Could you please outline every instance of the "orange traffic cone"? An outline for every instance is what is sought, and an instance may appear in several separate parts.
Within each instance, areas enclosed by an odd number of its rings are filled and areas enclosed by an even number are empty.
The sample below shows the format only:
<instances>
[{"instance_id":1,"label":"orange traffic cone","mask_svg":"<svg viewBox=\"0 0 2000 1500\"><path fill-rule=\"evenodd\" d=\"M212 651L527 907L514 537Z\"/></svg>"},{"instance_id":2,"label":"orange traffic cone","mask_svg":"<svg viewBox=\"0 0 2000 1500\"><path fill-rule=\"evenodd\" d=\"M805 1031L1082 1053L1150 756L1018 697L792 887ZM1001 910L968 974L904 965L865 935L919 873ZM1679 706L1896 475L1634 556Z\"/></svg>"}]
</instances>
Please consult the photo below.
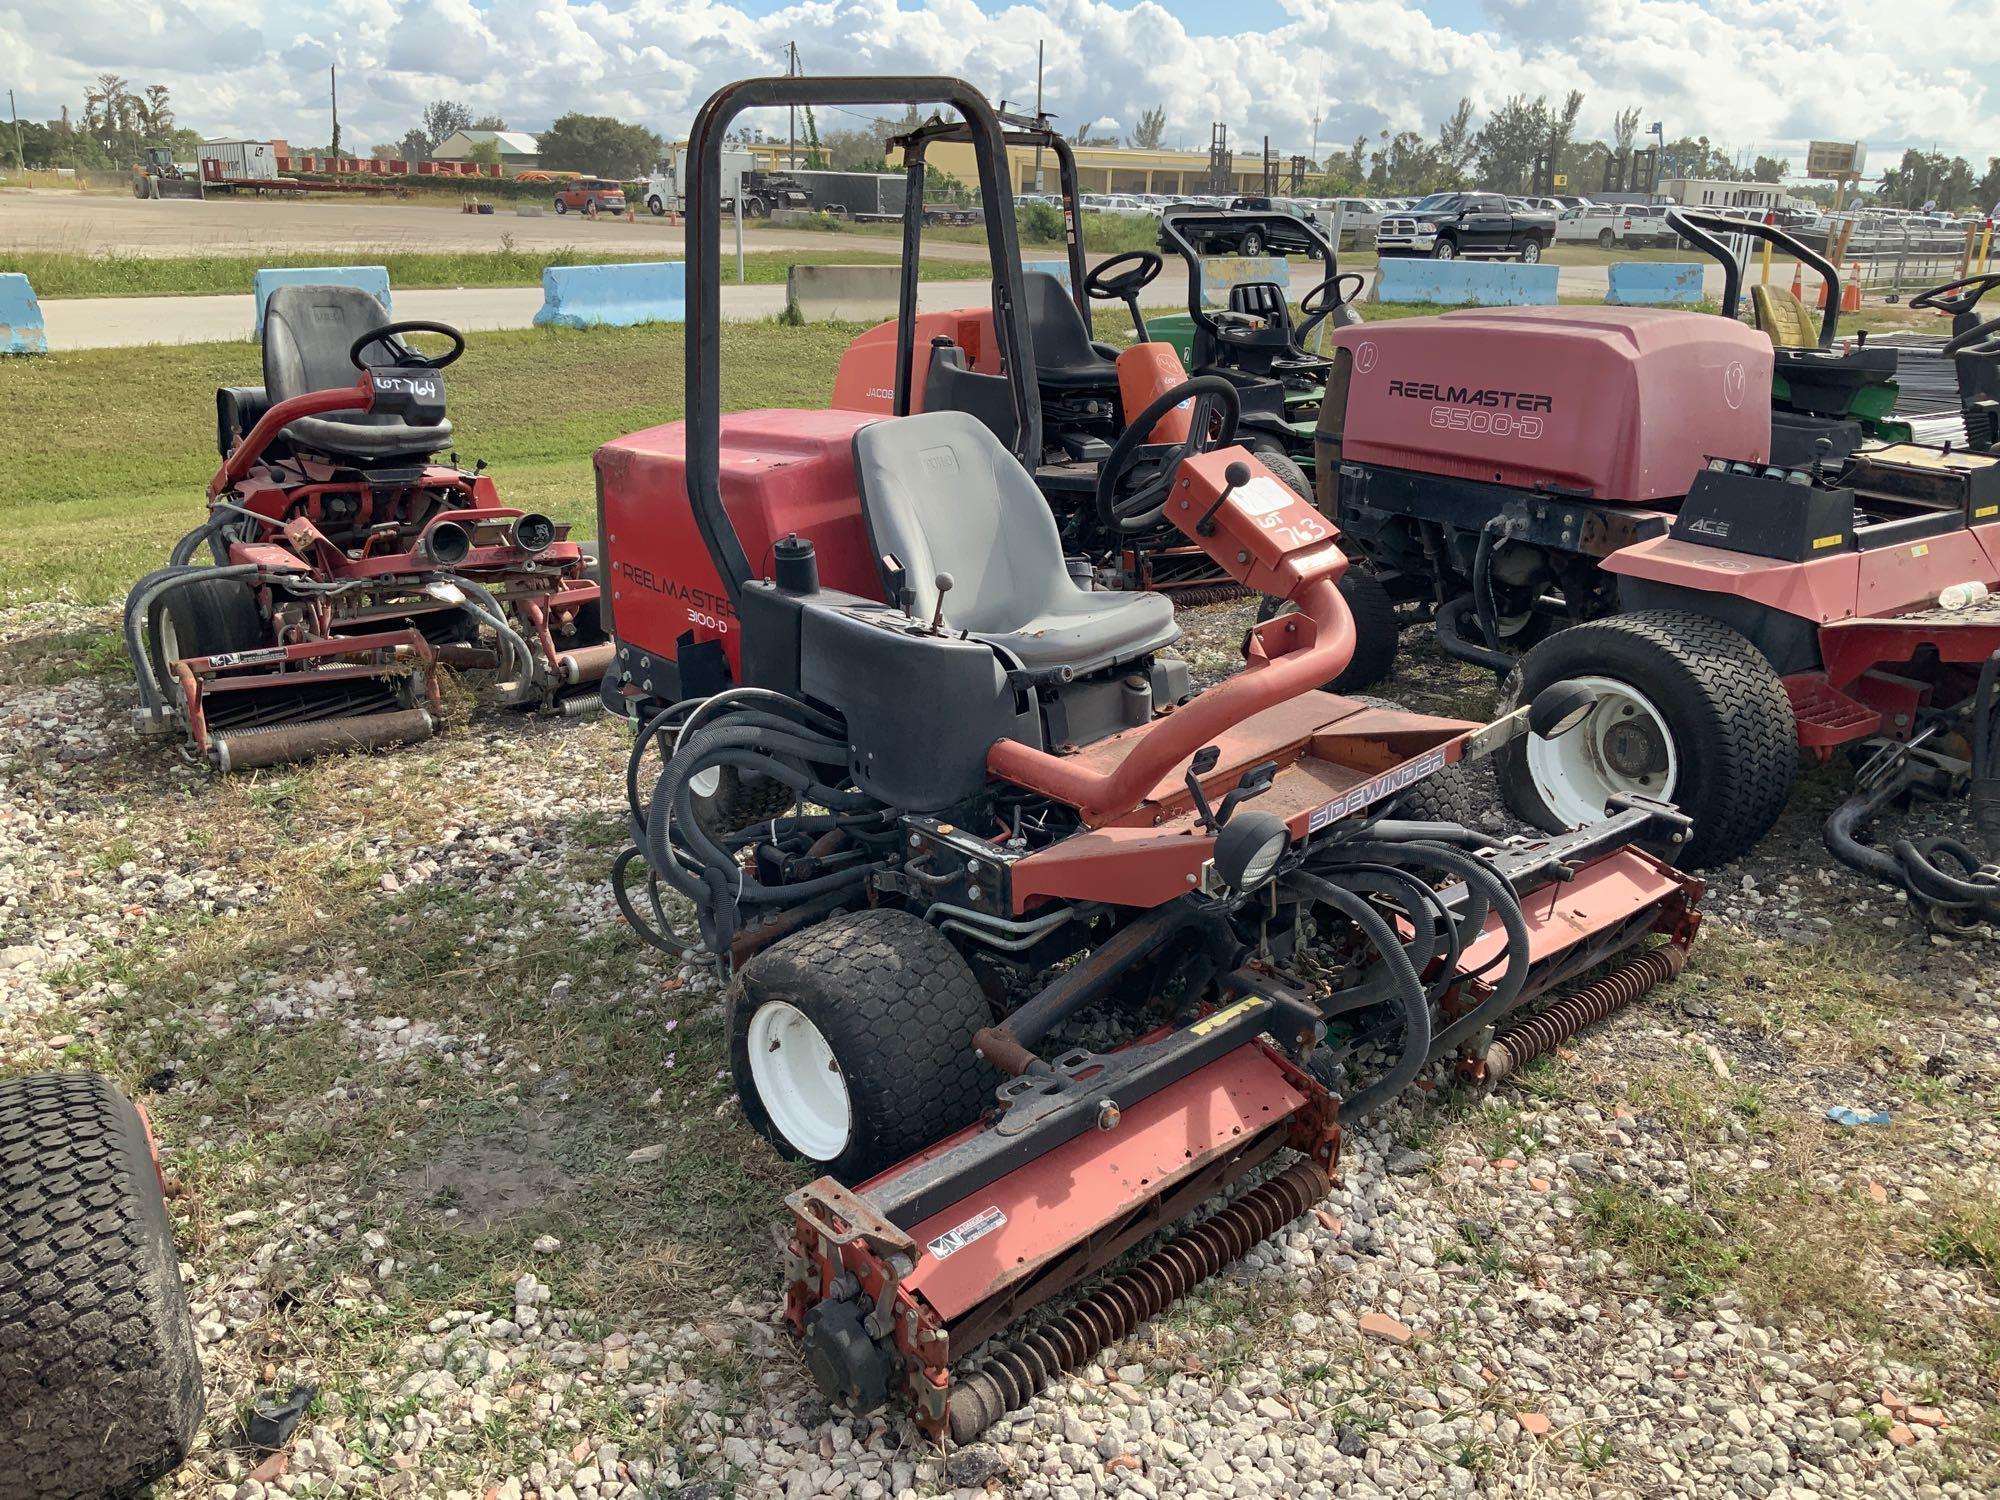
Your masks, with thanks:
<instances>
[{"instance_id":1,"label":"orange traffic cone","mask_svg":"<svg viewBox=\"0 0 2000 1500\"><path fill-rule=\"evenodd\" d=\"M1840 310L1844 313L1861 311L1862 301L1861 269L1858 262L1850 262L1850 277L1844 287Z\"/></svg>"},{"instance_id":2,"label":"orange traffic cone","mask_svg":"<svg viewBox=\"0 0 2000 1500\"><path fill-rule=\"evenodd\" d=\"M1791 287L1791 294L1795 300L1802 301L1804 295L1802 273L1802 265L1795 262L1794 278Z\"/></svg>"}]
</instances>

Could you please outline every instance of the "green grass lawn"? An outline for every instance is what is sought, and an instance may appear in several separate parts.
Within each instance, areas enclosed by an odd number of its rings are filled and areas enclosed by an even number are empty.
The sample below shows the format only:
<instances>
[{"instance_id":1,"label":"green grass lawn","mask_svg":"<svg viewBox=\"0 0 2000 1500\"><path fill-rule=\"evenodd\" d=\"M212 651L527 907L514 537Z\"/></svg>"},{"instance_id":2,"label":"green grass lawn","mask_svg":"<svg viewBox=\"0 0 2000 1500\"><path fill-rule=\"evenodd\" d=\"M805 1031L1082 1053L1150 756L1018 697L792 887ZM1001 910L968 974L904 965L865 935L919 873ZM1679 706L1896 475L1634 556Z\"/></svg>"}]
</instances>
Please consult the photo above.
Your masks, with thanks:
<instances>
[{"instance_id":1,"label":"green grass lawn","mask_svg":"<svg viewBox=\"0 0 2000 1500\"><path fill-rule=\"evenodd\" d=\"M395 289L520 286L537 285L547 267L680 258L678 248L668 257L662 251L502 250L481 252L363 251L164 257L25 251L9 253L5 269L25 273L40 298L248 293L258 269L383 264ZM755 251L744 256L745 279L751 283L783 283L792 264L895 264L897 255L845 248ZM921 274L925 280L979 279L987 273L978 261L925 258ZM733 257L725 254L725 281L734 281Z\"/></svg>"},{"instance_id":2,"label":"green grass lawn","mask_svg":"<svg viewBox=\"0 0 2000 1500\"><path fill-rule=\"evenodd\" d=\"M137 576L162 564L174 540L203 519L203 490L219 461L214 445L213 392L218 385L259 383L259 352L242 343L78 352L0 365L0 604L20 604L56 596L97 603L121 600ZM669 325L616 330L539 329L475 334L447 381L460 459L489 461L505 501L576 523L587 535L594 517L593 450L610 437L680 417L684 390L682 329ZM725 323L721 332L726 408L826 406L840 356L856 326Z\"/></svg>"}]
</instances>

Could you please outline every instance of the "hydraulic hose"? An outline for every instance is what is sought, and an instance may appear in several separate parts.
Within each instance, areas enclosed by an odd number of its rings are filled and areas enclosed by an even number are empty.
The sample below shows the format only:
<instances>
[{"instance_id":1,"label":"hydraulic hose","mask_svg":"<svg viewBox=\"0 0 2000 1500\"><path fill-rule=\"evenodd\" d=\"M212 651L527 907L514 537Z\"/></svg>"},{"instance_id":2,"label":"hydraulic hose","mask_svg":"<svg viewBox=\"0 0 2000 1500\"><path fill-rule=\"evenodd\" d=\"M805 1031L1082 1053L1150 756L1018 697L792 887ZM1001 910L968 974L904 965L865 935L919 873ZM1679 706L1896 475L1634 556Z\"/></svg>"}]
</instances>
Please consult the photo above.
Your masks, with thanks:
<instances>
[{"instance_id":1,"label":"hydraulic hose","mask_svg":"<svg viewBox=\"0 0 2000 1500\"><path fill-rule=\"evenodd\" d=\"M1342 1102L1342 1116L1358 1119L1397 1096L1419 1076L1429 1057L1432 1031L1431 1003L1417 972L1387 921L1363 897L1331 880L1301 869L1286 876L1288 885L1336 909L1353 920L1378 953L1392 977L1391 996L1399 1008L1403 1025L1403 1047L1391 1071Z\"/></svg>"}]
</instances>

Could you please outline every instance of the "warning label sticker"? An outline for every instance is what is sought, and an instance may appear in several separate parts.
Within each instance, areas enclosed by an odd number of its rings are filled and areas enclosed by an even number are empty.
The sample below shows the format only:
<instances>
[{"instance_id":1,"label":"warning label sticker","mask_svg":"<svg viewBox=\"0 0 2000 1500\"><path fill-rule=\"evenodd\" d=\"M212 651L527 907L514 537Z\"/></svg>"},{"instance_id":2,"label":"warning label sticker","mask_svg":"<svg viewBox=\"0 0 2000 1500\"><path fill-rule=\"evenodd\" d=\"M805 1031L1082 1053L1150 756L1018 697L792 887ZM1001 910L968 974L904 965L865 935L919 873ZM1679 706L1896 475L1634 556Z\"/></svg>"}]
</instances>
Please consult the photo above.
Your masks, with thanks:
<instances>
[{"instance_id":1,"label":"warning label sticker","mask_svg":"<svg viewBox=\"0 0 2000 1500\"><path fill-rule=\"evenodd\" d=\"M927 1248L935 1258L944 1259L984 1236L1003 1226L1007 1222L1004 1213L995 1206L990 1206L928 1242Z\"/></svg>"}]
</instances>

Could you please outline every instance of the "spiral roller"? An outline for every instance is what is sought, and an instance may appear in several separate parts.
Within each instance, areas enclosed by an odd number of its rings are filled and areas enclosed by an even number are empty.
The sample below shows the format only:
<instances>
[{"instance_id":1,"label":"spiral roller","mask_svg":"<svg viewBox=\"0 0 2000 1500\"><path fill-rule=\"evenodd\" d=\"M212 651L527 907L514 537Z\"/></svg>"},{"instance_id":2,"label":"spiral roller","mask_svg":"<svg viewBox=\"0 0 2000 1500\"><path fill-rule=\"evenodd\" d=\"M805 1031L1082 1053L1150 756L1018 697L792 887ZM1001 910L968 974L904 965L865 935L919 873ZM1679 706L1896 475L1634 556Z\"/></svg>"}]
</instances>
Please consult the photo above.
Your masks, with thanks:
<instances>
[{"instance_id":1,"label":"spiral roller","mask_svg":"<svg viewBox=\"0 0 2000 1500\"><path fill-rule=\"evenodd\" d=\"M1485 1057L1487 1080L1497 1084L1523 1066L1553 1050L1559 1044L1680 973L1686 962L1686 948L1670 942L1623 962L1593 982L1555 1002L1495 1038Z\"/></svg>"},{"instance_id":2,"label":"spiral roller","mask_svg":"<svg viewBox=\"0 0 2000 1500\"><path fill-rule=\"evenodd\" d=\"M1329 1176L1316 1162L1302 1159L1239 1197L1222 1210L1012 1344L986 1358L953 1386L947 1418L952 1442L969 1443L1003 1415L1026 1404L1051 1381L1134 1331L1203 1281L1308 1210L1331 1188Z\"/></svg>"}]
</instances>

